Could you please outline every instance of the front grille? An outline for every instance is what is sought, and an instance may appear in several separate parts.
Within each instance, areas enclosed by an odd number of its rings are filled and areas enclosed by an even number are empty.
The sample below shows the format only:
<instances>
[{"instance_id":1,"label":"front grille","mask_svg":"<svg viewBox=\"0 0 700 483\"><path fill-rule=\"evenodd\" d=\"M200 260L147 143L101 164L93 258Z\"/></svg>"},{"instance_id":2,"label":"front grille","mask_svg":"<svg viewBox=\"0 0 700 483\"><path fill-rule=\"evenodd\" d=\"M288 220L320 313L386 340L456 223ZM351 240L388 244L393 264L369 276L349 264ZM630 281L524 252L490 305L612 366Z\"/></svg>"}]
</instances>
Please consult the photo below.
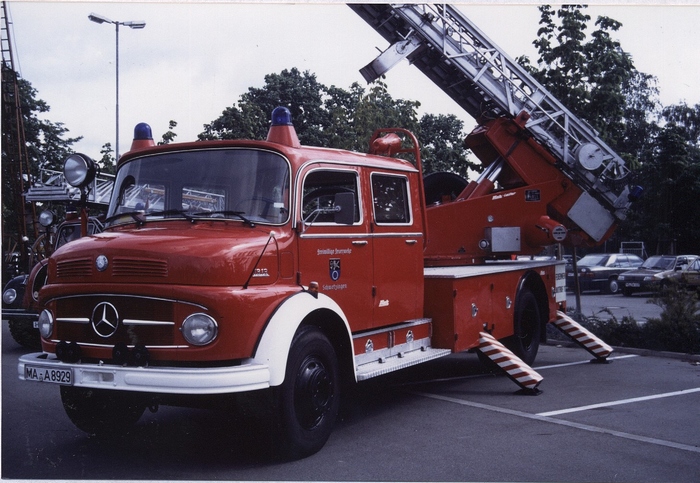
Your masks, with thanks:
<instances>
[{"instance_id":1,"label":"front grille","mask_svg":"<svg viewBox=\"0 0 700 483\"><path fill-rule=\"evenodd\" d=\"M162 260L142 259L115 257L113 263L112 273L114 277L121 276L150 277L167 277L168 273L168 269L167 262Z\"/></svg>"},{"instance_id":2,"label":"front grille","mask_svg":"<svg viewBox=\"0 0 700 483\"><path fill-rule=\"evenodd\" d=\"M63 340L87 344L106 344L113 345L119 343L130 345L142 344L149 346L169 346L173 344L176 329L174 324L175 312L175 301L134 296L125 296L85 295L87 296L62 298L56 301L56 337ZM107 302L114 306L119 316L116 333L109 337L100 337L95 331L91 322L95 308L100 302ZM98 320L101 313L97 313Z\"/></svg>"},{"instance_id":3,"label":"front grille","mask_svg":"<svg viewBox=\"0 0 700 483\"><path fill-rule=\"evenodd\" d=\"M92 275L92 263L90 259L76 259L74 260L65 260L57 263L57 278L78 277L84 277Z\"/></svg>"}]
</instances>

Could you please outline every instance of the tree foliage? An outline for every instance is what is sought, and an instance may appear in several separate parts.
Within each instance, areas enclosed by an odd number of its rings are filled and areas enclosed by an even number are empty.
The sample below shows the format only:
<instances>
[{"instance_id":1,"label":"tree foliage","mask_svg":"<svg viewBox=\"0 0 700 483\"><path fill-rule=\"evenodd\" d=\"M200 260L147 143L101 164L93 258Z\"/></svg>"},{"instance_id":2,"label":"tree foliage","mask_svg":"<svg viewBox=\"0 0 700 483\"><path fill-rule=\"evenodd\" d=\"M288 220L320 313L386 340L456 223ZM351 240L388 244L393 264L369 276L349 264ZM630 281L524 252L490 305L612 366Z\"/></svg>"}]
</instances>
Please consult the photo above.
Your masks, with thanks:
<instances>
[{"instance_id":1,"label":"tree foliage","mask_svg":"<svg viewBox=\"0 0 700 483\"><path fill-rule=\"evenodd\" d=\"M393 98L390 94L387 84L381 80L375 81L366 89L354 82L347 90L336 86L328 87L320 83L314 74L293 68L277 74L266 74L264 87L252 87L242 95L236 104L225 109L220 117L205 126L205 130L199 136L199 140L216 139L265 139L269 126L269 115L276 106L284 106L290 109L297 134L301 144L367 152L369 139L376 129L387 127L400 127L414 132L420 143L425 171L447 170L466 175L468 168L473 167L462 144L464 138L463 123L454 116L425 115L419 120L417 110L420 106L420 102Z\"/></svg>"},{"instance_id":2,"label":"tree foliage","mask_svg":"<svg viewBox=\"0 0 700 483\"><path fill-rule=\"evenodd\" d=\"M563 5L555 9L547 5L539 7L541 17L535 45L538 50L537 68L526 58L518 59L536 78L572 112L590 124L610 146L622 156L634 171L627 181L645 187L643 198L633 204L618 232L619 239L645 241L649 252L700 252L699 232L694 221L700 213L694 202L700 195L700 159L698 155L700 127L700 104L693 107L682 104L661 109L656 78L637 70L631 57L612 36L623 26L619 22L603 15L597 19L590 37L585 34L591 19L582 5Z\"/></svg>"},{"instance_id":3,"label":"tree foliage","mask_svg":"<svg viewBox=\"0 0 700 483\"><path fill-rule=\"evenodd\" d=\"M19 94L19 112L22 122L23 134L14 114L14 93L9 99L12 105L4 106L2 121L2 236L16 239L19 232L22 197L21 187L27 188L36 179L40 168L62 170L62 164L67 155L71 153L71 146L82 138L80 137L66 137L69 131L62 123L49 121L41 116L51 110L45 101L37 98L37 92L28 81L24 79L3 64L2 70L3 82L16 80ZM20 158L19 145L23 142L26 149L29 172L24 172L24 181L20 184L18 178Z\"/></svg>"}]
</instances>

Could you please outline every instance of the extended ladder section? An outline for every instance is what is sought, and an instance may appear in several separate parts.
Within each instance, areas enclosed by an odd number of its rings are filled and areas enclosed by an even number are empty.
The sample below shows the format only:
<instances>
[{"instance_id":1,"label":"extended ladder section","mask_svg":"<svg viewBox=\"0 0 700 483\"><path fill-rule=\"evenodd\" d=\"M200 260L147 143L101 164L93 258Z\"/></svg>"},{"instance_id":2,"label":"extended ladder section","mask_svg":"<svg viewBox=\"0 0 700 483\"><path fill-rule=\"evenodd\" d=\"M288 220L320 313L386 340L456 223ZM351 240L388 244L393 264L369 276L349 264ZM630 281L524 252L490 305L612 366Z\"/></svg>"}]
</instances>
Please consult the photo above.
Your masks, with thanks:
<instances>
[{"instance_id":1,"label":"extended ladder section","mask_svg":"<svg viewBox=\"0 0 700 483\"><path fill-rule=\"evenodd\" d=\"M78 203L81 199L81 194L79 189L68 184L63 173L59 171L47 169L41 169L38 178L30 187L24 196L27 202L46 202L50 201L55 202ZM87 200L88 204L95 205L106 208L109 202L114 182L114 175L105 174L103 175L98 175L88 188L88 193Z\"/></svg>"},{"instance_id":2,"label":"extended ladder section","mask_svg":"<svg viewBox=\"0 0 700 483\"><path fill-rule=\"evenodd\" d=\"M496 117L526 117L525 127L539 143L547 147L559 162L560 169L618 220L622 220L629 205L629 186L619 181L630 172L624 162L586 123L572 114L522 67L510 58L457 9L449 5L439 4L348 4L351 8L392 44L376 59L360 71L369 83L382 75L405 57L479 122ZM581 211L588 211L588 206L580 206Z\"/></svg>"}]
</instances>

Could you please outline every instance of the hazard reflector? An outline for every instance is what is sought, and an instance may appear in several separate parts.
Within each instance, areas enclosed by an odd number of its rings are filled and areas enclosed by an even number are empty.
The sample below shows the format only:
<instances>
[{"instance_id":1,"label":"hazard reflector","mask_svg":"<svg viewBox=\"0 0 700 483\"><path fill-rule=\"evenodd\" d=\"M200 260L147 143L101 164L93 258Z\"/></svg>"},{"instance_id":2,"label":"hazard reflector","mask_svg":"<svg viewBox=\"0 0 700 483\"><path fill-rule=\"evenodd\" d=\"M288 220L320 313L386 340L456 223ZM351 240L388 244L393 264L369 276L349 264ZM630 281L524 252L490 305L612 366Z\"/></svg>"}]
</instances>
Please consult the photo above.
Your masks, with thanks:
<instances>
[{"instance_id":1,"label":"hazard reflector","mask_svg":"<svg viewBox=\"0 0 700 483\"><path fill-rule=\"evenodd\" d=\"M480 332L479 346L479 350L502 369L513 381L524 389L529 390L534 390L544 378L535 371L501 343L491 335L485 332Z\"/></svg>"},{"instance_id":2,"label":"hazard reflector","mask_svg":"<svg viewBox=\"0 0 700 483\"><path fill-rule=\"evenodd\" d=\"M557 313L558 319L552 322L555 326L592 354L599 359L605 359L613 352L613 348L604 342L577 322L559 310Z\"/></svg>"}]
</instances>

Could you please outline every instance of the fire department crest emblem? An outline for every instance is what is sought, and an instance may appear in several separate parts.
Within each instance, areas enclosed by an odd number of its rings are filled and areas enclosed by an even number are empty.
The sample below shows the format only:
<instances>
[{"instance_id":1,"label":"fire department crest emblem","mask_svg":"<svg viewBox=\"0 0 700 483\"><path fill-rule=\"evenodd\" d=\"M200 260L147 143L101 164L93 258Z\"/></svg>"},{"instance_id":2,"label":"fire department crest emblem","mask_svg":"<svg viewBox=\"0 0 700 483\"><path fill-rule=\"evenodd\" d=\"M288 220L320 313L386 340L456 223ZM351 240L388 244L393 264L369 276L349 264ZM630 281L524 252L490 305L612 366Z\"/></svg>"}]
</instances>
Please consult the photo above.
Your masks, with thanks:
<instances>
[{"instance_id":1,"label":"fire department crest emblem","mask_svg":"<svg viewBox=\"0 0 700 483\"><path fill-rule=\"evenodd\" d=\"M341 275L341 263L340 259L329 259L329 271L330 277L333 281L337 281Z\"/></svg>"}]
</instances>

